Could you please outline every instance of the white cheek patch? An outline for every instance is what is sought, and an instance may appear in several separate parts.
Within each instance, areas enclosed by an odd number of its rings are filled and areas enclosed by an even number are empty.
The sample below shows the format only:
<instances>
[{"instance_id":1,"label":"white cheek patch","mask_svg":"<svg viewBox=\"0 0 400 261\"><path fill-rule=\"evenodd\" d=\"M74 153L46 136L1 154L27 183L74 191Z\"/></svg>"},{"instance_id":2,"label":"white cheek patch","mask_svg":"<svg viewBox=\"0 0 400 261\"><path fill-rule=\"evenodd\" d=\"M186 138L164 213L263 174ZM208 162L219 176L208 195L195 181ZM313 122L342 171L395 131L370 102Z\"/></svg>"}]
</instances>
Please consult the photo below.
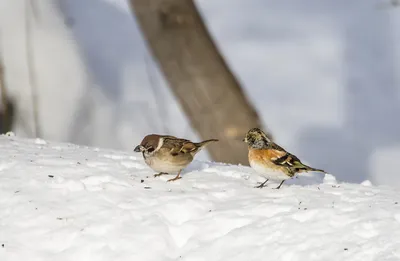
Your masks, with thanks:
<instances>
[{"instance_id":1,"label":"white cheek patch","mask_svg":"<svg viewBox=\"0 0 400 261\"><path fill-rule=\"evenodd\" d=\"M164 142L164 138L159 138L158 144L154 151L158 151L162 146Z\"/></svg>"},{"instance_id":2,"label":"white cheek patch","mask_svg":"<svg viewBox=\"0 0 400 261\"><path fill-rule=\"evenodd\" d=\"M154 151L150 153L151 152L145 151L144 150L143 154L145 158L150 157L148 156L153 156L151 155L155 152Z\"/></svg>"}]
</instances>

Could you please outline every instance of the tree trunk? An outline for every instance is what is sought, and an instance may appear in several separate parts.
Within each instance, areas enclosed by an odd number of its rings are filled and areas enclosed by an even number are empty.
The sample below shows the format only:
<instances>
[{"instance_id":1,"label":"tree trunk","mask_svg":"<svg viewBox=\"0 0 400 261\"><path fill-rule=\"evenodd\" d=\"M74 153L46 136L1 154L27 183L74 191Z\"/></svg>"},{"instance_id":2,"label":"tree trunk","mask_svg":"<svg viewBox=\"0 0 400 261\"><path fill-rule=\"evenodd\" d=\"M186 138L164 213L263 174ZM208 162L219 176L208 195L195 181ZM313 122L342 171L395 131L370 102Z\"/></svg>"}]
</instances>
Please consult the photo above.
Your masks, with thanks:
<instances>
[{"instance_id":1,"label":"tree trunk","mask_svg":"<svg viewBox=\"0 0 400 261\"><path fill-rule=\"evenodd\" d=\"M7 109L6 100L5 86L4 79L4 75L3 68L1 62L0 63L0 98L1 96L0 105L0 134L4 133L4 131L6 124L8 120L7 118L7 114L6 107Z\"/></svg>"},{"instance_id":2,"label":"tree trunk","mask_svg":"<svg viewBox=\"0 0 400 261\"><path fill-rule=\"evenodd\" d=\"M246 132L251 128L261 126L260 120L255 110L245 96L238 82L229 69L210 36L192 0L130 0L131 7L154 56L158 61L159 65L173 92L178 99L192 126L203 139L218 138L220 142L208 147L211 157L216 161L238 164L239 163L248 165L247 149L242 140Z\"/></svg>"},{"instance_id":3,"label":"tree trunk","mask_svg":"<svg viewBox=\"0 0 400 261\"><path fill-rule=\"evenodd\" d=\"M2 65L0 61L0 93L1 97L0 104L0 134L5 133L9 131L11 131L13 122L14 111L14 107L12 102L8 99L10 97L8 97L5 84L4 71L4 70Z\"/></svg>"}]
</instances>

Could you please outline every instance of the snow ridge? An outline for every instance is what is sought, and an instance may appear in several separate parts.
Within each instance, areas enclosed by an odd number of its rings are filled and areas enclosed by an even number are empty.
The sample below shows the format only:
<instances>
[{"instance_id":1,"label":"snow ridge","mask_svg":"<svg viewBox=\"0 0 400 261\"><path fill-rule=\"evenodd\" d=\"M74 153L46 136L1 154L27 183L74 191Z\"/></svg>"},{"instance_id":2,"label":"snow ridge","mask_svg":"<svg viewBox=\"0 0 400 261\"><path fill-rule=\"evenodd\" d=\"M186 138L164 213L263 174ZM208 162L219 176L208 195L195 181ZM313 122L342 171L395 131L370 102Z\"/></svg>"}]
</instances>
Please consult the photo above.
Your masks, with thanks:
<instances>
[{"instance_id":1,"label":"snow ridge","mask_svg":"<svg viewBox=\"0 0 400 261\"><path fill-rule=\"evenodd\" d=\"M267 260L400 260L400 192L388 187L376 187L367 182L360 184L337 183L333 175L304 175L290 181L279 190L252 188L256 183L263 180L248 167L195 161L184 171L182 179L173 183L164 182L170 177L153 178L152 172L144 163L140 155L129 152L121 152L46 141L25 139L11 136L0 136L0 260L10 261L29 260L86 260Z\"/></svg>"}]
</instances>

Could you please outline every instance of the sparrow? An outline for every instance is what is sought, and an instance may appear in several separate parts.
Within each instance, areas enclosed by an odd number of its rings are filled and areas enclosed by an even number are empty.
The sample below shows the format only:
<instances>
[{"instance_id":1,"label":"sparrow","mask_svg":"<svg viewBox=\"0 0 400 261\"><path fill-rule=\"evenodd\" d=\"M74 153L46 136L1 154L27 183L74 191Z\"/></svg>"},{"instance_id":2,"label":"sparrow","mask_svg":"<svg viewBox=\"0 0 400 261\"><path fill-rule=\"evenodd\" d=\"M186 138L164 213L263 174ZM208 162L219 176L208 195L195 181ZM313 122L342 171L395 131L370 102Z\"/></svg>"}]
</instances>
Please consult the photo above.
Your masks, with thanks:
<instances>
[{"instance_id":1,"label":"sparrow","mask_svg":"<svg viewBox=\"0 0 400 261\"><path fill-rule=\"evenodd\" d=\"M168 135L151 134L144 137L140 145L136 146L134 150L136 152L142 152L144 160L148 166L159 173L155 174L154 177L172 173L178 173L175 177L166 181L168 182L177 180L181 178L180 175L181 171L191 163L198 152L210 143L219 141L216 139L211 139L196 143L186 139L183 139Z\"/></svg>"},{"instance_id":2,"label":"sparrow","mask_svg":"<svg viewBox=\"0 0 400 261\"><path fill-rule=\"evenodd\" d=\"M248 157L250 165L254 170L267 179L265 181L255 188L263 188L268 180L270 179L282 181L276 189L280 188L284 182L284 181L293 177L299 173L313 171L326 173L324 170L313 168L302 163L298 157L288 152L283 148L270 140L264 132L258 128L253 128L248 131L243 141L248 144Z\"/></svg>"}]
</instances>

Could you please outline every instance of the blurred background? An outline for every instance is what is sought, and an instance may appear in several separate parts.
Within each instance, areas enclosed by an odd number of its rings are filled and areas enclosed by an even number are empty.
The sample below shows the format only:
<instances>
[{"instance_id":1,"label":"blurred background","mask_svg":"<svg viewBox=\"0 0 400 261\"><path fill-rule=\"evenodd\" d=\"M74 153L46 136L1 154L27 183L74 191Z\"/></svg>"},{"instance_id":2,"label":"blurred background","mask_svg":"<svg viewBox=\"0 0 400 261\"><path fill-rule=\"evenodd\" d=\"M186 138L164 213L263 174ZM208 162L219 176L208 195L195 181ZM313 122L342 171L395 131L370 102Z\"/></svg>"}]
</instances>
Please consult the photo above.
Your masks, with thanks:
<instances>
[{"instance_id":1,"label":"blurred background","mask_svg":"<svg viewBox=\"0 0 400 261\"><path fill-rule=\"evenodd\" d=\"M360 0L292 0L284 1L262 0L197 0L195 3L210 33L231 70L240 83L246 96L256 110L264 126L270 130L275 141L308 163L332 173L341 181L360 182L368 179L378 185L400 186L400 123L398 117L400 110L400 8L396 1ZM201 139L182 109L181 104L175 97L148 47L127 0L0 0L0 63L2 68L1 87L0 126L3 131L10 129L22 137L40 137L49 140L130 151L149 133L166 133L195 140ZM201 153L197 159L210 159L208 153Z\"/></svg>"}]
</instances>

